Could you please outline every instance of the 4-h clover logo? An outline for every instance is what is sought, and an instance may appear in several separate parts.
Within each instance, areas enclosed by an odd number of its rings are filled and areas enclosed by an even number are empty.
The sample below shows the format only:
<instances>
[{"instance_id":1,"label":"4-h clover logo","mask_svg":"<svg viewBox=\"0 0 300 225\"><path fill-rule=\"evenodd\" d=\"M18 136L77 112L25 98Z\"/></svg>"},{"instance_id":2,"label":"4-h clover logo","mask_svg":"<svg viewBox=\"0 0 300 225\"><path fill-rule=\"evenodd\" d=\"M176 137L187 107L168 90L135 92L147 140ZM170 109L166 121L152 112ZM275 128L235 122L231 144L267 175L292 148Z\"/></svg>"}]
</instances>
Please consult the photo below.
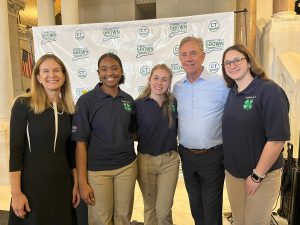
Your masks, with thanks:
<instances>
[{"instance_id":1,"label":"4-h clover logo","mask_svg":"<svg viewBox=\"0 0 300 225\"><path fill-rule=\"evenodd\" d=\"M127 112L131 112L132 110L132 106L130 102L128 101L122 101L123 105L123 107Z\"/></svg>"},{"instance_id":2,"label":"4-h clover logo","mask_svg":"<svg viewBox=\"0 0 300 225\"><path fill-rule=\"evenodd\" d=\"M169 108L172 112L176 112L176 108L174 104L169 104L168 108L169 106Z\"/></svg>"},{"instance_id":3,"label":"4-h clover logo","mask_svg":"<svg viewBox=\"0 0 300 225\"><path fill-rule=\"evenodd\" d=\"M244 101L243 105L243 109L248 111L252 109L253 105L253 99L248 99Z\"/></svg>"}]
</instances>

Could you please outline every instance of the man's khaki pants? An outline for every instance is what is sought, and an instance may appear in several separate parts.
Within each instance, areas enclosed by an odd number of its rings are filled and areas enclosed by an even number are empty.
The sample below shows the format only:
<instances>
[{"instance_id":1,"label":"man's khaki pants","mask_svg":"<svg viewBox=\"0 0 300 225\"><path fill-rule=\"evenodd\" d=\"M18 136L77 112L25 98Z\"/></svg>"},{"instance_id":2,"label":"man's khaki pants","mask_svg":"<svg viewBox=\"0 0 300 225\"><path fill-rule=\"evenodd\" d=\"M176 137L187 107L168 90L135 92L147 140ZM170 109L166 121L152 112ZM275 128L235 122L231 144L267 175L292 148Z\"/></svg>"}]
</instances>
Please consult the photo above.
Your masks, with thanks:
<instances>
[{"instance_id":1,"label":"man's khaki pants","mask_svg":"<svg viewBox=\"0 0 300 225\"><path fill-rule=\"evenodd\" d=\"M180 159L179 155L176 151L173 151L156 156L152 156L147 154L138 153L138 181L140 188L142 192L144 203L144 225L172 225L172 208L174 195L178 179L179 165Z\"/></svg>"},{"instance_id":2,"label":"man's khaki pants","mask_svg":"<svg viewBox=\"0 0 300 225\"><path fill-rule=\"evenodd\" d=\"M105 171L88 171L88 181L90 185L93 190L95 199L95 206L88 205L88 219L89 225L130 225L131 218L133 206L135 184L137 175L137 165L136 160L134 162L128 165L118 169Z\"/></svg>"},{"instance_id":3,"label":"man's khaki pants","mask_svg":"<svg viewBox=\"0 0 300 225\"><path fill-rule=\"evenodd\" d=\"M226 183L229 201L230 202L234 224L235 225L270 225L271 213L274 205L279 194L280 184L280 168L267 174L256 191L254 195L247 195L245 189L245 179L237 178L233 176L227 171L225 171Z\"/></svg>"}]
</instances>

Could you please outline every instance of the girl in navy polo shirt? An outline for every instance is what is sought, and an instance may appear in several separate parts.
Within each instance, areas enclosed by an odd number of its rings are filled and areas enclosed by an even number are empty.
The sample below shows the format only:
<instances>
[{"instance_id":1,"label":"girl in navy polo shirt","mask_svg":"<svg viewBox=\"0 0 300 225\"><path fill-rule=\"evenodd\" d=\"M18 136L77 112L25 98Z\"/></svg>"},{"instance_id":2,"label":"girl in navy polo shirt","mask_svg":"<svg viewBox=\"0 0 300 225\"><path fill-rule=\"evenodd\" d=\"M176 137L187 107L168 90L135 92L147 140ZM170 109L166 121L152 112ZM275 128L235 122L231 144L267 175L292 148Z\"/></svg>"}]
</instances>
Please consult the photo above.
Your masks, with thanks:
<instances>
[{"instance_id":1,"label":"girl in navy polo shirt","mask_svg":"<svg viewBox=\"0 0 300 225\"><path fill-rule=\"evenodd\" d=\"M101 56L98 61L98 74L100 81L93 90L81 96L78 101L76 107L76 112L73 121L73 128L72 139L77 141L76 152L76 164L78 168L78 174L80 194L82 198L88 205L88 225L130 225L133 203L134 191L137 173L136 155L135 154L133 140L135 110L133 98L119 88L119 84L123 83L124 79L122 63L118 56L109 53Z\"/></svg>"},{"instance_id":2,"label":"girl in navy polo shirt","mask_svg":"<svg viewBox=\"0 0 300 225\"><path fill-rule=\"evenodd\" d=\"M170 88L172 76L172 71L164 64L159 64L152 69L147 87L135 102L136 104L137 121L138 155L138 182L143 195L144 205L144 225L172 225L172 213L171 209L173 204L173 200L178 178L179 162L180 160L177 151L177 120L176 101L170 92Z\"/></svg>"},{"instance_id":3,"label":"girl in navy polo shirt","mask_svg":"<svg viewBox=\"0 0 300 225\"><path fill-rule=\"evenodd\" d=\"M270 219L273 206L279 194L280 182L280 169L283 163L282 152L285 141L290 139L289 121L288 117L289 103L285 92L274 82L266 77L266 75L253 56L245 46L238 44L228 48L224 53L223 58L223 75L228 87L231 88L224 110L223 119L223 140L224 162L228 195L235 225L265 225L270 224Z\"/></svg>"}]
</instances>

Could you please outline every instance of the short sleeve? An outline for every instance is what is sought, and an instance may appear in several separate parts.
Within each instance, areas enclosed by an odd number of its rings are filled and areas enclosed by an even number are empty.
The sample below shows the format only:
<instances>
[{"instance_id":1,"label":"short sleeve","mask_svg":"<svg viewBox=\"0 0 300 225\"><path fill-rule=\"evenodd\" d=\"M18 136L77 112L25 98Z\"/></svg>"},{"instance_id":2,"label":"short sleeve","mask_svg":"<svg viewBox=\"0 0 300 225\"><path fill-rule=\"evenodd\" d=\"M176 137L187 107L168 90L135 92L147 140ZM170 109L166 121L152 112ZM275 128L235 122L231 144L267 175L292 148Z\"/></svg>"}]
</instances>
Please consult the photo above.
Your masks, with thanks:
<instances>
[{"instance_id":1,"label":"short sleeve","mask_svg":"<svg viewBox=\"0 0 300 225\"><path fill-rule=\"evenodd\" d=\"M268 141L285 141L290 139L290 130L288 112L289 114L289 102L287 97L284 91L280 87L275 84L274 86L266 88L265 93L266 91L265 97L262 104L263 108L263 115L264 121L263 121L266 132L266 137Z\"/></svg>"},{"instance_id":2,"label":"short sleeve","mask_svg":"<svg viewBox=\"0 0 300 225\"><path fill-rule=\"evenodd\" d=\"M84 101L84 99L80 97L76 105L76 111L73 117L72 128L72 140L77 141L81 141L88 142L88 141L90 137L91 130L89 122L89 112L88 103Z\"/></svg>"},{"instance_id":3,"label":"short sleeve","mask_svg":"<svg viewBox=\"0 0 300 225\"><path fill-rule=\"evenodd\" d=\"M23 102L23 98L18 98L15 102L13 106L11 111L10 128L10 153L9 168L10 172L17 171L21 171L23 168L23 163L24 153L27 145L26 136L27 121L28 113L28 107L24 101Z\"/></svg>"}]
</instances>

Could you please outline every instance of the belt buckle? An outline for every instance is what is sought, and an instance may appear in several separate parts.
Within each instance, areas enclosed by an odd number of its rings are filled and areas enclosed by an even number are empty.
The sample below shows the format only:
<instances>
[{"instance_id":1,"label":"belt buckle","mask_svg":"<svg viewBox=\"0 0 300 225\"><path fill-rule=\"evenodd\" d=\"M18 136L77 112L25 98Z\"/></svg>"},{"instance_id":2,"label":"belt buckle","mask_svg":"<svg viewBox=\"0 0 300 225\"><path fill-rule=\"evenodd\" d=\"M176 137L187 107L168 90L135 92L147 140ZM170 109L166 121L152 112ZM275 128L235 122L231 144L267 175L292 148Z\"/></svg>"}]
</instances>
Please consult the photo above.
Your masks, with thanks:
<instances>
[{"instance_id":1,"label":"belt buckle","mask_svg":"<svg viewBox=\"0 0 300 225\"><path fill-rule=\"evenodd\" d=\"M196 154L200 155L205 154L209 152L209 149L198 150L192 149L190 151L195 154Z\"/></svg>"}]
</instances>

